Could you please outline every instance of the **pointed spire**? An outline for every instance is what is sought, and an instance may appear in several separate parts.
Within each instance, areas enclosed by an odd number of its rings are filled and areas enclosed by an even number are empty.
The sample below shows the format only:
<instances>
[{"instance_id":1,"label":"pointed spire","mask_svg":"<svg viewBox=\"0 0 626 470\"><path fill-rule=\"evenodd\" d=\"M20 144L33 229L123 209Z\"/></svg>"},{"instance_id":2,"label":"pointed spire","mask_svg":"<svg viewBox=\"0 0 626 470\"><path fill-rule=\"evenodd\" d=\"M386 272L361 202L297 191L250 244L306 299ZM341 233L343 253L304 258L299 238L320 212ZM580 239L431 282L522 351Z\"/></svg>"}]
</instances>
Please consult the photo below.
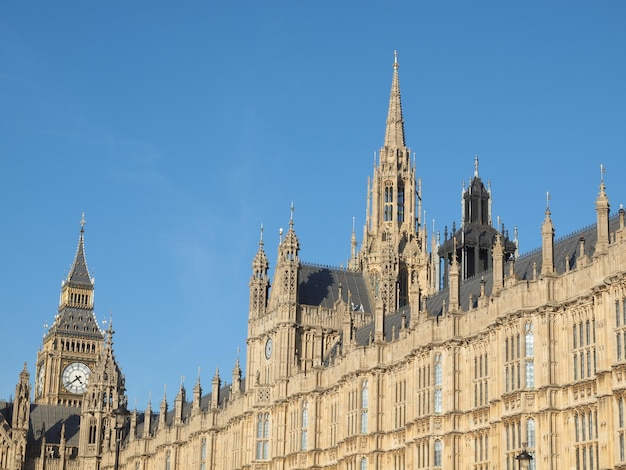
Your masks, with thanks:
<instances>
[{"instance_id":1,"label":"pointed spire","mask_svg":"<svg viewBox=\"0 0 626 470\"><path fill-rule=\"evenodd\" d=\"M68 282L87 284L92 285L92 280L89 274L88 267L86 262L84 246L84 227L86 223L83 212L80 224L81 226L79 240L74 261L67 278Z\"/></svg>"},{"instance_id":2,"label":"pointed spire","mask_svg":"<svg viewBox=\"0 0 626 470\"><path fill-rule=\"evenodd\" d=\"M259 247L252 264L253 270L253 278L262 279L266 277L269 266L268 262L267 257L264 251L263 232L264 228L262 223L260 227L260 232Z\"/></svg>"},{"instance_id":3,"label":"pointed spire","mask_svg":"<svg viewBox=\"0 0 626 470\"><path fill-rule=\"evenodd\" d=\"M404 125L401 102L398 70L399 66L397 54L397 51L394 51L393 75L389 106L384 145L385 147L400 148L405 148Z\"/></svg>"},{"instance_id":4,"label":"pointed spire","mask_svg":"<svg viewBox=\"0 0 626 470\"><path fill-rule=\"evenodd\" d=\"M358 245L356 237L355 228L355 217L353 217L352 229L351 240L351 253L349 265L350 270L356 271L358 266L357 259L357 247Z\"/></svg>"}]
</instances>

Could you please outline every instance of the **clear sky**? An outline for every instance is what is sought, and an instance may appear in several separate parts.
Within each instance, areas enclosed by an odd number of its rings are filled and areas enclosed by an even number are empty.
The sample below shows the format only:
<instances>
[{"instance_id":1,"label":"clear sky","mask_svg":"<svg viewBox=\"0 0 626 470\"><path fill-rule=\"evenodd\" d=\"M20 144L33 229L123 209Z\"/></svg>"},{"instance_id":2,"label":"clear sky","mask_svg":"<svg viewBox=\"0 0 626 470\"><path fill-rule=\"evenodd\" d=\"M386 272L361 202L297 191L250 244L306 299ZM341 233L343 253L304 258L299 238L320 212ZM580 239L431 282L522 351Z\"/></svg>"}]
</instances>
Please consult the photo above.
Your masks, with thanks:
<instances>
[{"instance_id":1,"label":"clear sky","mask_svg":"<svg viewBox=\"0 0 626 470\"><path fill-rule=\"evenodd\" d=\"M302 261L339 266L348 259L353 216L360 241L366 206L366 181L372 172L374 153L382 146L392 73L393 51L397 49L407 145L415 152L429 231L459 222L461 185L472 176L474 155L479 155L481 178L492 181L494 217L500 216L508 228L518 227L522 253L538 246L548 190L557 238L593 222L602 162L613 213L626 198L626 2L462 1L431 2L243 1L189 1L183 2L2 2L0 8L0 205L2 212L0 239L0 397L10 398L25 360L32 375L45 324L54 321L61 285L75 254L82 211L86 219L86 258L96 281L96 311L99 321L113 315L116 356L125 373L130 406L144 407L151 392L154 403L160 401L166 383L171 401L182 377L190 391L199 371L206 391L217 366L228 383L238 352L245 363L249 277L263 222L266 253L274 266L279 227L287 227L293 200Z\"/></svg>"}]
</instances>

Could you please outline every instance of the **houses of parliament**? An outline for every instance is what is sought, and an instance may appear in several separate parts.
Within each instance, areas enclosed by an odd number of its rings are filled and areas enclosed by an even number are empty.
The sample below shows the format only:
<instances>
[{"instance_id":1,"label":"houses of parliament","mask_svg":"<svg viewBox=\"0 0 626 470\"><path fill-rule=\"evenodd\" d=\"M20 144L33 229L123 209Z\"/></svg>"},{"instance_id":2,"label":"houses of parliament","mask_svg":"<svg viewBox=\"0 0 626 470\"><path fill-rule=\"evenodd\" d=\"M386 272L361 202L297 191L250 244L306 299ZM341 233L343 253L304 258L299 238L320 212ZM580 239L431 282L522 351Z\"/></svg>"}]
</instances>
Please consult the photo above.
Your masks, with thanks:
<instances>
[{"instance_id":1,"label":"houses of parliament","mask_svg":"<svg viewBox=\"0 0 626 470\"><path fill-rule=\"evenodd\" d=\"M229 375L217 371L208 385L198 380L189 392L182 384L171 404L165 398L141 411L128 409L125 382L119 364L132 359L114 356L113 328L101 329L94 317L94 284L86 263L84 223L81 227L74 262L62 285L58 313L44 338L33 365L24 364L10 402L0 402L0 469L23 470L235 470L387 470L431 469L514 470L520 468L566 470L626 469L626 233L624 208L611 216L608 191L601 177L595 205L596 223L556 241L549 206L518 208L545 212L539 248L520 257L516 237L492 223L492 194L481 178L476 159L473 176L462 194L463 219L441 238L427 231L422 215L421 184L406 144L397 56L393 63L391 91L383 143L367 185L366 218L360 243L353 229L349 262L344 269L302 263L293 212L279 244L272 276L262 237L251 264L245 378L238 359Z\"/></svg>"}]
</instances>

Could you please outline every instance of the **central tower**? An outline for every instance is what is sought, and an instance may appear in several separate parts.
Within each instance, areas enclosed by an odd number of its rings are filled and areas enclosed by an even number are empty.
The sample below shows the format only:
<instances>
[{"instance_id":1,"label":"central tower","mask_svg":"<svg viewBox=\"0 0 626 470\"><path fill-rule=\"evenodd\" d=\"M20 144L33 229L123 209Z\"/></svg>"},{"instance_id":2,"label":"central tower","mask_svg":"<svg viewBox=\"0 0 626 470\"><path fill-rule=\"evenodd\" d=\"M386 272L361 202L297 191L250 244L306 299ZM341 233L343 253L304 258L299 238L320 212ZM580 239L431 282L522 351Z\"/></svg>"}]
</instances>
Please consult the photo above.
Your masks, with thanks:
<instances>
[{"instance_id":1,"label":"central tower","mask_svg":"<svg viewBox=\"0 0 626 470\"><path fill-rule=\"evenodd\" d=\"M378 304L387 312L392 312L401 307L408 305L419 306L420 295L428 294L428 256L426 252L426 231L421 226L420 220L421 204L421 192L416 180L415 164L411 162L409 148L405 145L404 124L401 101L398 69L399 65L396 52L394 52L393 75L385 133L384 144L380 149L373 176L368 182L368 191L366 217L362 247L359 256L360 268L367 277Z\"/></svg>"}]
</instances>

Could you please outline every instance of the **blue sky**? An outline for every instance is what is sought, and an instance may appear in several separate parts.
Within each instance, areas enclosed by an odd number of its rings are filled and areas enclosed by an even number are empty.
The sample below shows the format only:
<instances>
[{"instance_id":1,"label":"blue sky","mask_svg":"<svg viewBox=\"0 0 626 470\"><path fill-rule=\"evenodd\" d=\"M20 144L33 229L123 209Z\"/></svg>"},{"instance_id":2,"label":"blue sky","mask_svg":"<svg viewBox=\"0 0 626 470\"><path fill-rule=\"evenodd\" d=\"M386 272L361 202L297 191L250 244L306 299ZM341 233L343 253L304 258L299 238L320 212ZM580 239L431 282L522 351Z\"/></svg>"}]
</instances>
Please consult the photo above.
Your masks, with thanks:
<instances>
[{"instance_id":1,"label":"blue sky","mask_svg":"<svg viewBox=\"0 0 626 470\"><path fill-rule=\"evenodd\" d=\"M625 201L626 143L626 3L619 1L589 2L329 2L77 2L3 2L0 8L0 198L3 225L0 235L1 342L0 397L10 398L25 360L32 374L45 323L53 322L61 284L74 257L82 212L86 212L86 258L96 282L96 312L99 320L113 316L116 354L126 376L129 402L143 408L151 392L154 403L161 400L165 383L171 400L183 375L190 390L199 371L206 391L216 367L229 382L238 351L245 361L249 277L263 222L266 252L273 267L280 228L288 225L292 200L303 261L339 266L348 258L353 216L360 241L365 211L366 181L383 138L392 72L393 50L398 50L407 145L415 152L430 232L459 221L461 184L472 176L474 154L479 156L481 177L492 182L494 216L500 216L508 228L518 227L522 253L538 246L547 190L552 194L551 208L558 238L594 221L601 163L607 167L605 178L613 212Z\"/></svg>"}]
</instances>

